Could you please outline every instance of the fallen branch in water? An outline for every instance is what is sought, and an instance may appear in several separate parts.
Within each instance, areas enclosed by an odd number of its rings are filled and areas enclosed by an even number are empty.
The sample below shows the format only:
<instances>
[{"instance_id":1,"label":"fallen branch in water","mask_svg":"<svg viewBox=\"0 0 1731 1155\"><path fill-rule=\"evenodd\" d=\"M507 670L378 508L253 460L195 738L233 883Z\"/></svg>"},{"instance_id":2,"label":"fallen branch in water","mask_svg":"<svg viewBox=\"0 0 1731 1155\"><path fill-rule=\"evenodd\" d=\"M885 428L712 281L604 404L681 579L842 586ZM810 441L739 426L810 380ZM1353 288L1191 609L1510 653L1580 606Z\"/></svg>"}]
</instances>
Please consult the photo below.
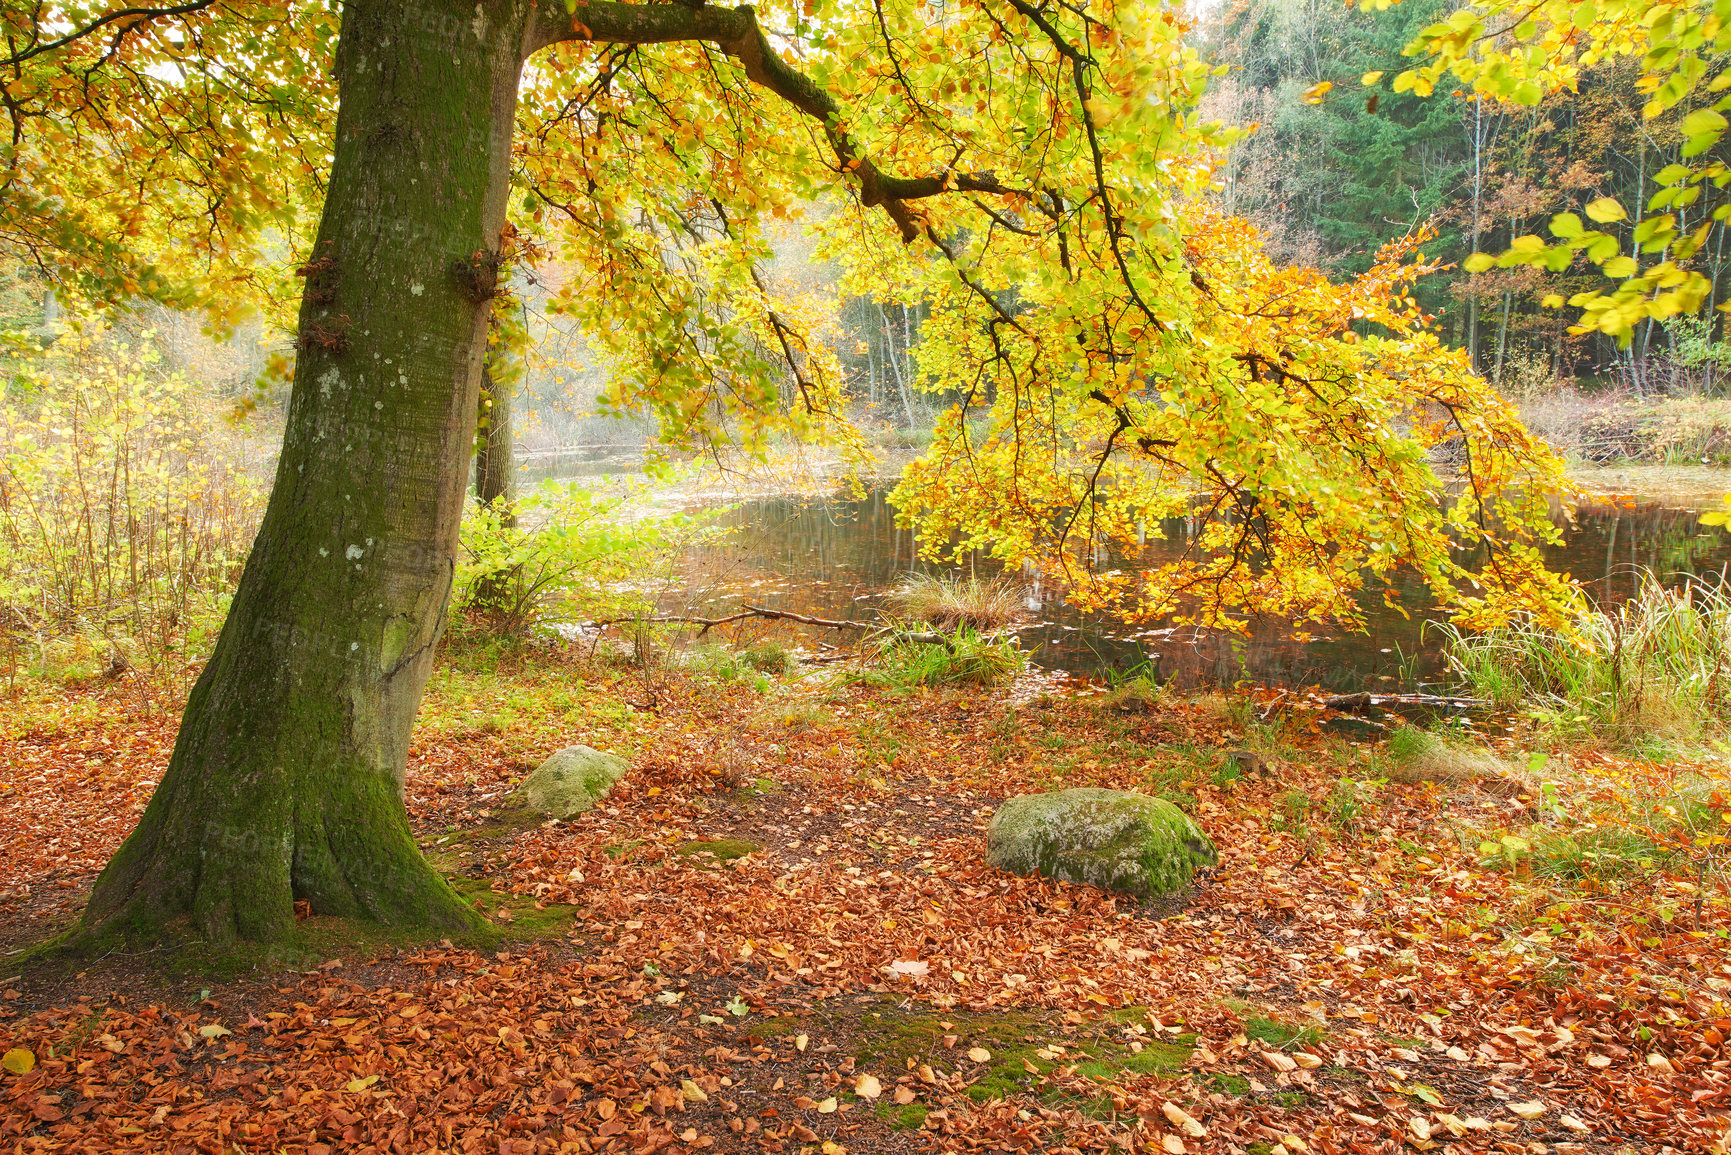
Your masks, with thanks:
<instances>
[{"instance_id":1,"label":"fallen branch in water","mask_svg":"<svg viewBox=\"0 0 1731 1155\"><path fill-rule=\"evenodd\" d=\"M693 615L659 615L602 620L590 623L594 628L631 624L680 624L701 626L697 636L702 637L712 628L751 618L790 621L806 625L837 629L870 630L878 628L877 623L826 619L794 612L746 605L741 611L720 617L712 618Z\"/></svg>"},{"instance_id":2,"label":"fallen branch in water","mask_svg":"<svg viewBox=\"0 0 1731 1155\"><path fill-rule=\"evenodd\" d=\"M783 620L805 625L835 629L873 631L885 628L881 623L829 619L788 611L747 605L739 612L715 618L692 615L660 615L605 620L589 623L596 628L628 624L683 624L700 626L697 636L701 638L712 628L747 619ZM896 639L922 644L940 645L954 652L954 639L938 632L910 632L893 630Z\"/></svg>"},{"instance_id":3,"label":"fallen branch in water","mask_svg":"<svg viewBox=\"0 0 1731 1155\"><path fill-rule=\"evenodd\" d=\"M1465 709L1484 708L1490 704L1485 700L1473 698L1424 694L1386 694L1366 692L1336 695L1324 699L1324 705L1328 708L1345 711L1352 711L1391 705L1427 706Z\"/></svg>"}]
</instances>

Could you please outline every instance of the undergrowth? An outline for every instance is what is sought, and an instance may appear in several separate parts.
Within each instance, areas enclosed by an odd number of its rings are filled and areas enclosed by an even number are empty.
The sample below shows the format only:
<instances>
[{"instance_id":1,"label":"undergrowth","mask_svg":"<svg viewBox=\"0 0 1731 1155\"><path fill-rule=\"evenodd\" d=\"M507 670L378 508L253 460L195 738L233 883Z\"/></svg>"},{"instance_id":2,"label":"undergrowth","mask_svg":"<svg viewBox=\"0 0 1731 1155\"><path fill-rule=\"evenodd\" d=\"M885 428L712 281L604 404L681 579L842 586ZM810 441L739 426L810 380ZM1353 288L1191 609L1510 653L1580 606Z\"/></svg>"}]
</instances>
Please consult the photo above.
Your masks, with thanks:
<instances>
[{"instance_id":1,"label":"undergrowth","mask_svg":"<svg viewBox=\"0 0 1731 1155\"><path fill-rule=\"evenodd\" d=\"M1693 582L1680 589L1667 588L1648 574L1635 597L1617 606L1583 612L1569 633L1528 619L1476 634L1452 631L1448 644L1449 660L1466 690L1500 708L1518 708L1532 715L1546 731L1564 739L1601 740L1637 751L1669 738L1687 741L1722 737L1731 714L1731 588L1724 583Z\"/></svg>"}]
</instances>

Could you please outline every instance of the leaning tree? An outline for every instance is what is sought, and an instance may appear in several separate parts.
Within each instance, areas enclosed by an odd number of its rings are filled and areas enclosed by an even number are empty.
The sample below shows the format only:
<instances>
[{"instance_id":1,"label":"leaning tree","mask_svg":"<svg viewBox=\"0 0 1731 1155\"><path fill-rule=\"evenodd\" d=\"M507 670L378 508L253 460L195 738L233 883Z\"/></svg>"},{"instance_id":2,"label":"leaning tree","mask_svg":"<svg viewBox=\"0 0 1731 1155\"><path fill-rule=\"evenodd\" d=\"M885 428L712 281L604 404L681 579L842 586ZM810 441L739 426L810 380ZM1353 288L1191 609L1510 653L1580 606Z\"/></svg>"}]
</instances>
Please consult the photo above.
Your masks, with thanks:
<instances>
[{"instance_id":1,"label":"leaning tree","mask_svg":"<svg viewBox=\"0 0 1731 1155\"><path fill-rule=\"evenodd\" d=\"M845 387L822 337L822 303L778 289L761 271L775 228L811 229L848 293L929 303L918 368L922 386L960 398L896 493L903 516L945 541L1065 572L1087 596L1231 627L1246 608L1355 623L1382 575L1410 566L1468 622L1563 607L1570 592L1539 560L1558 464L1454 351L1438 345L1406 289L1434 263L1411 236L1351 284L1269 264L1254 229L1209 207L1214 161L1236 134L1195 114L1210 69L1186 44L1181 14L1138 0L812 0L733 8L681 3L351 0L338 11L296 0L196 0L137 9L45 1L0 14L3 104L11 119L0 232L89 293L151 293L228 316L235 300L300 290L291 401L274 489L219 640L188 700L173 757L141 821L97 882L83 924L96 930L188 915L212 939L282 935L299 898L321 913L454 928L475 919L415 848L402 801L409 735L448 610L486 340L504 265L553 254L569 265L557 299L614 366L607 404L656 416L672 442L824 435L848 443ZM1133 576L1101 567L1178 516L1198 527L1186 552Z\"/></svg>"}]
</instances>

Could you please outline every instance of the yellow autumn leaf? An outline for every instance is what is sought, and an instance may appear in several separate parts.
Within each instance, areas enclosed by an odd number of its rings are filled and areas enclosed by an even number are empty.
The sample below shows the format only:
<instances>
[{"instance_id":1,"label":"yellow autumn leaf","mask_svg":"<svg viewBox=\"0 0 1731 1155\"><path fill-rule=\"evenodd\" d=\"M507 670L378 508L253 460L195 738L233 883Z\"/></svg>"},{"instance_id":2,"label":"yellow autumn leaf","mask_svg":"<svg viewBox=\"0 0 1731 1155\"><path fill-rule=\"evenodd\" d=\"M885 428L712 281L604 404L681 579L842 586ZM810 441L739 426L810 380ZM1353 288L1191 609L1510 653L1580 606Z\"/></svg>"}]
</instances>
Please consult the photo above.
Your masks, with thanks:
<instances>
[{"instance_id":1,"label":"yellow autumn leaf","mask_svg":"<svg viewBox=\"0 0 1731 1155\"><path fill-rule=\"evenodd\" d=\"M1369 86L1377 84L1385 73L1380 70L1365 72L1361 78L1361 84L1365 86Z\"/></svg>"},{"instance_id":2,"label":"yellow autumn leaf","mask_svg":"<svg viewBox=\"0 0 1731 1155\"><path fill-rule=\"evenodd\" d=\"M1207 1134L1206 1128L1184 1110L1175 1104L1168 1102L1163 1104L1162 1110L1167 1119L1187 1135L1194 1138L1200 1138Z\"/></svg>"},{"instance_id":3,"label":"yellow autumn leaf","mask_svg":"<svg viewBox=\"0 0 1731 1155\"><path fill-rule=\"evenodd\" d=\"M1312 104L1319 104L1334 85L1329 81L1320 81L1305 91L1302 98L1305 103Z\"/></svg>"},{"instance_id":4,"label":"yellow autumn leaf","mask_svg":"<svg viewBox=\"0 0 1731 1155\"><path fill-rule=\"evenodd\" d=\"M1625 220L1627 215L1620 203L1613 197L1605 196L1586 204L1584 211L1590 219L1598 223L1611 223Z\"/></svg>"},{"instance_id":5,"label":"yellow autumn leaf","mask_svg":"<svg viewBox=\"0 0 1731 1155\"><path fill-rule=\"evenodd\" d=\"M380 1077L376 1074L359 1077L348 1082L345 1086L345 1090L350 1093L358 1093L365 1090L377 1082Z\"/></svg>"},{"instance_id":6,"label":"yellow autumn leaf","mask_svg":"<svg viewBox=\"0 0 1731 1155\"><path fill-rule=\"evenodd\" d=\"M34 1069L36 1062L33 1052L25 1048L14 1048L5 1052L3 1057L0 1057L0 1064L7 1072L17 1075L27 1074Z\"/></svg>"}]
</instances>

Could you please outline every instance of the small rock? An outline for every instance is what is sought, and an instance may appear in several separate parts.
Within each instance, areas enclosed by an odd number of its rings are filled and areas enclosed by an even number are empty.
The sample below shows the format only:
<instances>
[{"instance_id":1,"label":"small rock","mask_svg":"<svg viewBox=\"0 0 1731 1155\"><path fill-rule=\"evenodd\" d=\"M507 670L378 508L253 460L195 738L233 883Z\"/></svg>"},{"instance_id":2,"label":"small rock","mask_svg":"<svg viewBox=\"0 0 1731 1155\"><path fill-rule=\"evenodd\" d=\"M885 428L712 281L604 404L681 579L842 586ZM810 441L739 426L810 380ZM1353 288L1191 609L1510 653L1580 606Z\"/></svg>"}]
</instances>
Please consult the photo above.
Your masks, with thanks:
<instances>
[{"instance_id":1,"label":"small rock","mask_svg":"<svg viewBox=\"0 0 1731 1155\"><path fill-rule=\"evenodd\" d=\"M580 744L557 751L525 778L517 793L528 808L553 818L566 819L590 809L611 790L614 784L630 768L625 759Z\"/></svg>"}]
</instances>

